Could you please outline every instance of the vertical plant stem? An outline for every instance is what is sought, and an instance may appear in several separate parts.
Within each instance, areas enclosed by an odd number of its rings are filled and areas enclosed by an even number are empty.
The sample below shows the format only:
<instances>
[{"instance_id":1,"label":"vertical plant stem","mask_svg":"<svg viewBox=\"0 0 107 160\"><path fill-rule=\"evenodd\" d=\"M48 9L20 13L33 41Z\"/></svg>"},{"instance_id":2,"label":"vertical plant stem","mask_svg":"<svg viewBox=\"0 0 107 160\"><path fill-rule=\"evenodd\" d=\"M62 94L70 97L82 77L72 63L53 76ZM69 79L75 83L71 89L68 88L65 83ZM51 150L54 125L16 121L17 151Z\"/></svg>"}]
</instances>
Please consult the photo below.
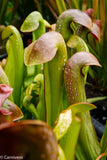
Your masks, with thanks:
<instances>
[{"instance_id":1,"label":"vertical plant stem","mask_svg":"<svg viewBox=\"0 0 107 160\"><path fill-rule=\"evenodd\" d=\"M63 76L62 78L63 72L63 62L65 61L62 61L60 56L57 56L59 53L60 55L60 51L57 51L57 53L56 57L51 61L47 63L49 64L44 64L45 68L44 66L45 83L45 98L46 102L47 118L47 122L53 126L54 122L55 122L57 117L58 117L58 115L62 109L62 100L63 84ZM66 56L65 59L66 61ZM64 56L63 54L62 56Z\"/></svg>"},{"instance_id":2,"label":"vertical plant stem","mask_svg":"<svg viewBox=\"0 0 107 160\"><path fill-rule=\"evenodd\" d=\"M74 5L76 9L79 9L79 5L77 1L78 0L70 0L73 1Z\"/></svg>"},{"instance_id":3,"label":"vertical plant stem","mask_svg":"<svg viewBox=\"0 0 107 160\"><path fill-rule=\"evenodd\" d=\"M51 110L51 96L50 92L51 94L50 83L49 74L48 67L48 63L47 63L45 64L44 65L44 86L45 86L44 90L45 94L43 95L45 95L44 100L45 98L45 104L46 116L46 120L48 124L51 124L51 114L50 116ZM48 110L47 108L48 105Z\"/></svg>"},{"instance_id":4,"label":"vertical plant stem","mask_svg":"<svg viewBox=\"0 0 107 160\"><path fill-rule=\"evenodd\" d=\"M64 11L66 10L66 6L64 0L56 0L56 3L60 14Z\"/></svg>"},{"instance_id":5,"label":"vertical plant stem","mask_svg":"<svg viewBox=\"0 0 107 160\"><path fill-rule=\"evenodd\" d=\"M60 145L62 146L62 150L63 149L65 154L66 160L74 160L75 156L75 148L79 134L79 133L81 126L81 120L79 118L75 117L72 121L72 122L67 132L67 134L65 134L63 138L60 140ZM73 151L69 152L69 147L70 149L72 145L72 150ZM72 142L72 144L68 143L71 142ZM70 138L67 137L68 135L69 137Z\"/></svg>"},{"instance_id":6,"label":"vertical plant stem","mask_svg":"<svg viewBox=\"0 0 107 160\"><path fill-rule=\"evenodd\" d=\"M7 53L8 53L8 57L7 62L5 67L5 71L9 79L9 82L10 84L13 89L13 98L15 103L19 106L20 106L21 95L21 91L23 82L23 78L24 64L23 59L24 61L24 57L23 52L24 54L23 45L22 39L20 34L16 28L14 26L10 25L11 26L7 26L3 31L2 34L2 38L4 39L8 38L6 45Z\"/></svg>"},{"instance_id":7,"label":"vertical plant stem","mask_svg":"<svg viewBox=\"0 0 107 160\"><path fill-rule=\"evenodd\" d=\"M91 54L87 52L78 52L72 56L67 62L65 67L64 76L66 90L68 98L69 104L71 104L79 102L86 102L85 86L85 82L84 80L85 76L82 71L84 66L91 65L96 65L100 66L100 65L95 57ZM87 156L87 160L93 159L94 160L99 155L100 151L100 146L96 136L95 131L93 127L91 117L89 112L85 112L87 113L79 113L78 115L82 120L82 125L79 138L79 143L80 141L81 146L84 150L84 151Z\"/></svg>"},{"instance_id":8,"label":"vertical plant stem","mask_svg":"<svg viewBox=\"0 0 107 160\"><path fill-rule=\"evenodd\" d=\"M8 0L1 0L0 5L0 24L4 24L4 19L5 13L7 8Z\"/></svg>"},{"instance_id":9,"label":"vertical plant stem","mask_svg":"<svg viewBox=\"0 0 107 160\"><path fill-rule=\"evenodd\" d=\"M25 53L25 64L28 65L36 65L45 63L44 64L44 68L45 90L45 101L47 120L48 124L52 125L53 126L59 113L62 109L62 103L63 85L63 74L64 68L67 58L67 52L65 42L61 34L57 32L53 31L51 31L49 32L44 34L36 41L26 48Z\"/></svg>"},{"instance_id":10,"label":"vertical plant stem","mask_svg":"<svg viewBox=\"0 0 107 160\"><path fill-rule=\"evenodd\" d=\"M95 19L97 14L99 2L99 0L94 0L93 2L93 6L94 12L93 19Z\"/></svg>"}]
</instances>

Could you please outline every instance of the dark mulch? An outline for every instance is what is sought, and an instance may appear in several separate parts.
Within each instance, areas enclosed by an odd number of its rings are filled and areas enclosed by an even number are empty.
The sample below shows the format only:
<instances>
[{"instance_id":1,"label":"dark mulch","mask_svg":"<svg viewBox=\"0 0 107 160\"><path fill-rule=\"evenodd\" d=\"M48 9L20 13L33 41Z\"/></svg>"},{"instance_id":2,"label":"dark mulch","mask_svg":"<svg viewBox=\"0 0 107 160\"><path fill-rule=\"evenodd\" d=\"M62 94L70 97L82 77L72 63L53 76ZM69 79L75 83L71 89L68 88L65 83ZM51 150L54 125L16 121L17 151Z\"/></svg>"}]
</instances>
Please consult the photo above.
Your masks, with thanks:
<instances>
[{"instance_id":1,"label":"dark mulch","mask_svg":"<svg viewBox=\"0 0 107 160\"><path fill-rule=\"evenodd\" d=\"M92 103L98 108L93 110L92 109L91 113L94 126L99 140L100 140L104 132L105 126L107 119L107 99L101 101L99 101ZM99 89L93 86L93 87L89 85L86 85L86 92L87 98L102 97L107 96L107 91L102 91Z\"/></svg>"},{"instance_id":2,"label":"dark mulch","mask_svg":"<svg viewBox=\"0 0 107 160\"><path fill-rule=\"evenodd\" d=\"M91 111L91 115L97 120L104 125L106 124L107 118L107 99L104 100L100 101L99 101L92 103L95 104L97 107L97 109ZM96 88L92 87L88 85L86 85L86 92L87 98L100 97L107 96L107 93Z\"/></svg>"}]
</instances>

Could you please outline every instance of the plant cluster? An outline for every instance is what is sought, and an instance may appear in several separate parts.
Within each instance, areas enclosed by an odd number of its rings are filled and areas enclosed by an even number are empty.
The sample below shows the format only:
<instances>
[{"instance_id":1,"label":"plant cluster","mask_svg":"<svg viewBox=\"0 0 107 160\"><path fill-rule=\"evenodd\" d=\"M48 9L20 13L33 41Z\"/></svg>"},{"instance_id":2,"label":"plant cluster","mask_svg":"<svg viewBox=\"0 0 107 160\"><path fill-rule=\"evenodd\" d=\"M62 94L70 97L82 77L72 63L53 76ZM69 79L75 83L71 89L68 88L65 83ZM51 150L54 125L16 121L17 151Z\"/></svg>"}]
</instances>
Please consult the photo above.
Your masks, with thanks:
<instances>
[{"instance_id":1,"label":"plant cluster","mask_svg":"<svg viewBox=\"0 0 107 160\"><path fill-rule=\"evenodd\" d=\"M21 32L32 32L32 43L24 49L22 39L19 31L14 26L9 25L2 30L2 39L6 41L6 48L8 55L4 68L0 67L0 135L0 139L1 143L0 148L0 153L3 155L12 155L23 156L24 159L53 160L98 160L101 158L105 160L107 155L107 124L100 143L98 140L92 122L90 112L90 110L97 108L93 104L89 103L87 97L86 99L85 87L88 71L90 71L90 66L96 66L96 68L101 67L101 66L96 57L91 53L87 44L87 35L93 36L100 42L101 30L97 22L93 22L91 16L92 10L87 10L86 13L77 9L68 9L60 14L60 15L57 19L56 24L50 25L39 12L35 11L28 15L20 28ZM18 121L17 120L22 118L22 120Z\"/></svg>"}]
</instances>

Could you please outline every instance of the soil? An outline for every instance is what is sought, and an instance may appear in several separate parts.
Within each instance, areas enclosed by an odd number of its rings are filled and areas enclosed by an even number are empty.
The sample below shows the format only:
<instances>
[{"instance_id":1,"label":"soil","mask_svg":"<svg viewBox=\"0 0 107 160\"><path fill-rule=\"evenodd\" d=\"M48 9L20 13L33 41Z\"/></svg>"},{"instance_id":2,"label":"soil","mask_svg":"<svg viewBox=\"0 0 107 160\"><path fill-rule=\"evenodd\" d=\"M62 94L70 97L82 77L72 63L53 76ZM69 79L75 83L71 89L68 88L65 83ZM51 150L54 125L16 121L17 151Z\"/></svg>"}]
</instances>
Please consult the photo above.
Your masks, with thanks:
<instances>
[{"instance_id":1,"label":"soil","mask_svg":"<svg viewBox=\"0 0 107 160\"><path fill-rule=\"evenodd\" d=\"M107 99L103 100L101 100L93 103L97 108L91 111L92 120L97 134L99 140L100 140L104 132L106 121L107 123ZM86 94L87 98L102 97L107 96L107 91L102 91L95 86L96 85L90 86L92 85L86 85ZM88 79L89 81L90 84L90 78ZM93 84L92 80L91 83L92 84Z\"/></svg>"},{"instance_id":2,"label":"soil","mask_svg":"<svg viewBox=\"0 0 107 160\"><path fill-rule=\"evenodd\" d=\"M92 103L95 104L97 107L97 109L91 111L91 114L93 118L94 118L104 125L106 124L107 118L107 99L99 101ZM86 92L87 98L100 97L107 96L107 93L96 88L92 87L88 85L86 85Z\"/></svg>"}]
</instances>

